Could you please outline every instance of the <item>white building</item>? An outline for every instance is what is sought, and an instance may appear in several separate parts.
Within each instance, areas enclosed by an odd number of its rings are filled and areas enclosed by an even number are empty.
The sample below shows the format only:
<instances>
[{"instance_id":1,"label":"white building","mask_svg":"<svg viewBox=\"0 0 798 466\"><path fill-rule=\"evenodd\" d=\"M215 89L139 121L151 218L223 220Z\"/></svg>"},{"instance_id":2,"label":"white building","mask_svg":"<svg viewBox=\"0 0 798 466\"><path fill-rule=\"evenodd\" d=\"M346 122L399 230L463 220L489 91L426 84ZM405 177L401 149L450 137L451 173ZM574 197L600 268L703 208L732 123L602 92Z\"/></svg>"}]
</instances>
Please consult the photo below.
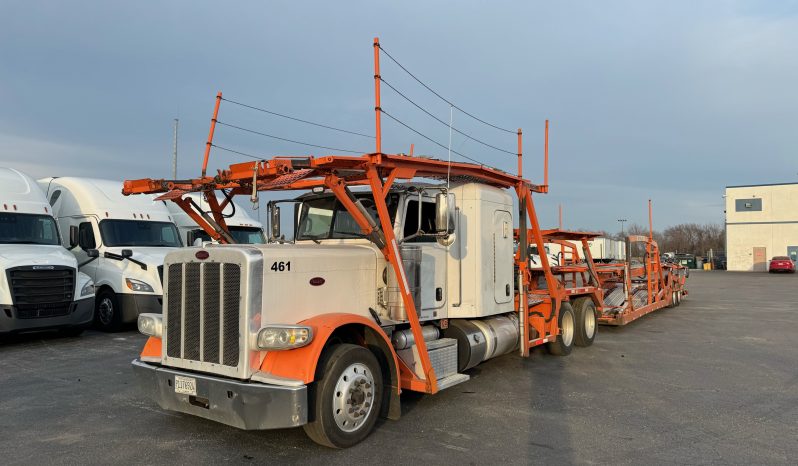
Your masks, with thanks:
<instances>
[{"instance_id":1,"label":"white building","mask_svg":"<svg viewBox=\"0 0 798 466\"><path fill-rule=\"evenodd\" d=\"M766 271L768 261L774 256L787 255L798 261L798 183L775 184L739 186L726 186L726 249L728 270L745 271Z\"/></svg>"}]
</instances>

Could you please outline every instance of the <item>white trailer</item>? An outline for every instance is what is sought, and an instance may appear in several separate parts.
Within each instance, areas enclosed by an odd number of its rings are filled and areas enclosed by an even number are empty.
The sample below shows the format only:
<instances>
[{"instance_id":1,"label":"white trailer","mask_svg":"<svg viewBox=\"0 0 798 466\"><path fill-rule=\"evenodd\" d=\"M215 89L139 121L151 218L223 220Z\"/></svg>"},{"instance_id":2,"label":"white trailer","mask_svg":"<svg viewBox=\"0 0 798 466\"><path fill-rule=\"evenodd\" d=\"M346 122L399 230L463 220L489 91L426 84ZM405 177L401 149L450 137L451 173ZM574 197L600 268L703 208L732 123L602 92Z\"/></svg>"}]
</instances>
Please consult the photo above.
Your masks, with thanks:
<instances>
[{"instance_id":1,"label":"white trailer","mask_svg":"<svg viewBox=\"0 0 798 466\"><path fill-rule=\"evenodd\" d=\"M94 308L94 284L89 276L79 272L76 258L61 246L60 232L44 193L30 176L10 168L0 168L0 264L3 278L0 282L0 334L54 328L68 334L79 334L92 323ZM87 255L96 255L98 251L90 251Z\"/></svg>"},{"instance_id":2,"label":"white trailer","mask_svg":"<svg viewBox=\"0 0 798 466\"><path fill-rule=\"evenodd\" d=\"M237 244L261 244L266 243L262 224L250 216L242 205L230 201L224 212L226 224L230 234ZM184 244L188 246L195 245L200 245L211 240L210 236L182 209L173 202L163 201L171 213L174 221L179 230ZM211 209L200 193L190 193L184 197L197 204L203 212ZM224 197L217 197L219 203L223 202Z\"/></svg>"},{"instance_id":3,"label":"white trailer","mask_svg":"<svg viewBox=\"0 0 798 466\"><path fill-rule=\"evenodd\" d=\"M39 184L46 192L62 231L70 231L69 240L66 244L81 264L81 271L91 276L97 288L95 322L102 330L117 331L123 323L135 322L140 313L161 312L163 259L166 255L182 246L178 230L168 209L160 202L154 201L152 196L123 196L118 181L70 177L40 179ZM87 252L95 249L99 251L99 258L91 258Z\"/></svg>"},{"instance_id":4,"label":"white trailer","mask_svg":"<svg viewBox=\"0 0 798 466\"><path fill-rule=\"evenodd\" d=\"M598 262L609 262L626 260L626 242L605 238L595 238L595 239L588 241L591 255L594 260Z\"/></svg>"}]
</instances>

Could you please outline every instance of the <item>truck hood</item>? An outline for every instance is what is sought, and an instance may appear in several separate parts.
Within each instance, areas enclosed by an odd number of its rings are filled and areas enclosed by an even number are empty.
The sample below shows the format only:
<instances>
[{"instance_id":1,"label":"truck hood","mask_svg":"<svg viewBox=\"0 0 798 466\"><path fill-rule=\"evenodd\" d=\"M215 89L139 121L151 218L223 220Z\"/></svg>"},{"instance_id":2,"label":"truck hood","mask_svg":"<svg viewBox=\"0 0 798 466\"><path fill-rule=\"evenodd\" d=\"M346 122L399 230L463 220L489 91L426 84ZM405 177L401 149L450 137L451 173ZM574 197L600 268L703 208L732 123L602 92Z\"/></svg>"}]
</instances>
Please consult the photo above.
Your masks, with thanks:
<instances>
[{"instance_id":1,"label":"truck hood","mask_svg":"<svg viewBox=\"0 0 798 466\"><path fill-rule=\"evenodd\" d=\"M0 244L0 267L5 269L18 266L35 265L52 265L67 266L77 268L77 263L75 256L59 245L8 244Z\"/></svg>"}]
</instances>

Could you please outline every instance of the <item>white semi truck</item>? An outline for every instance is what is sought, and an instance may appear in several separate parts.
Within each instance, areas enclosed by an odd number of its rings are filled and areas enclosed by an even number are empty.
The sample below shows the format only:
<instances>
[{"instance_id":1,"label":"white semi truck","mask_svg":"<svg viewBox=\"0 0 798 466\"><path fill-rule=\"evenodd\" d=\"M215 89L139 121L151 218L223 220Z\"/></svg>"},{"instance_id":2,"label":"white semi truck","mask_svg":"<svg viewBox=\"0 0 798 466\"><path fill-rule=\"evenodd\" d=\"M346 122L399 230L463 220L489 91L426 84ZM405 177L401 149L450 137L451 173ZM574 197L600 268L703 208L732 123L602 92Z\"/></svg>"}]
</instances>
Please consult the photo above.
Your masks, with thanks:
<instances>
[{"instance_id":1,"label":"white semi truck","mask_svg":"<svg viewBox=\"0 0 798 466\"><path fill-rule=\"evenodd\" d=\"M78 335L92 323L94 309L94 284L89 276L78 271L77 259L61 245L60 233L51 209L43 192L30 176L11 168L0 168L0 266L0 334L47 329L58 329L65 334ZM97 250L88 250L87 257L96 257Z\"/></svg>"},{"instance_id":2,"label":"white semi truck","mask_svg":"<svg viewBox=\"0 0 798 466\"><path fill-rule=\"evenodd\" d=\"M62 231L70 231L70 240L66 245L81 264L81 270L93 278L96 288L95 324L104 331L116 331L125 323L135 322L140 313L161 312L163 259L167 254L182 246L179 233L167 208L160 202L154 201L152 196L128 197L122 195L119 182L89 178L61 177L40 179L39 184L46 193ZM88 255L91 250L99 250L99 258Z\"/></svg>"},{"instance_id":3,"label":"white semi truck","mask_svg":"<svg viewBox=\"0 0 798 466\"><path fill-rule=\"evenodd\" d=\"M234 241L238 244L262 244L266 242L262 224L250 216L242 205L230 201L223 211L225 222ZM179 230L184 244L188 246L194 245L198 240L200 244L212 240L185 211L172 202L164 201L164 203L169 210L175 223ZM204 212L209 210L209 206L200 193L189 193L184 197L195 203ZM226 199L218 197L218 202L222 203Z\"/></svg>"}]
</instances>

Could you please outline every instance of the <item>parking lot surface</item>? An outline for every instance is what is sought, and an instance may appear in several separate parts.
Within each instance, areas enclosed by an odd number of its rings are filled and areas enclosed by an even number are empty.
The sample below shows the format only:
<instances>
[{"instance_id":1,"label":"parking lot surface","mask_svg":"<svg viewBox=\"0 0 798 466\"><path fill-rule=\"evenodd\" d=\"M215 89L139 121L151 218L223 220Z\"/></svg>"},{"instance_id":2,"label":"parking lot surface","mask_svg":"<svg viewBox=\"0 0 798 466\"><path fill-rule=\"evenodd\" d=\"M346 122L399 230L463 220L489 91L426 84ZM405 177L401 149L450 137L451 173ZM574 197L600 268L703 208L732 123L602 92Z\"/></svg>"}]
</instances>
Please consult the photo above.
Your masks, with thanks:
<instances>
[{"instance_id":1,"label":"parking lot surface","mask_svg":"<svg viewBox=\"0 0 798 466\"><path fill-rule=\"evenodd\" d=\"M622 328L601 327L594 346L575 349L569 357L554 357L537 350L528 360L511 354L485 363L470 371L471 380L434 396L403 395L403 419L383 422L366 441L348 450L331 450L313 444L300 429L246 432L186 415L166 412L140 394L129 365L146 340L134 330L109 335L92 331L74 339L41 333L0 339L0 450L3 464L215 464L224 463L297 464L414 464L649 463L793 463L798 456L798 276L695 271L688 282L691 293L678 308L661 310Z\"/></svg>"}]
</instances>

